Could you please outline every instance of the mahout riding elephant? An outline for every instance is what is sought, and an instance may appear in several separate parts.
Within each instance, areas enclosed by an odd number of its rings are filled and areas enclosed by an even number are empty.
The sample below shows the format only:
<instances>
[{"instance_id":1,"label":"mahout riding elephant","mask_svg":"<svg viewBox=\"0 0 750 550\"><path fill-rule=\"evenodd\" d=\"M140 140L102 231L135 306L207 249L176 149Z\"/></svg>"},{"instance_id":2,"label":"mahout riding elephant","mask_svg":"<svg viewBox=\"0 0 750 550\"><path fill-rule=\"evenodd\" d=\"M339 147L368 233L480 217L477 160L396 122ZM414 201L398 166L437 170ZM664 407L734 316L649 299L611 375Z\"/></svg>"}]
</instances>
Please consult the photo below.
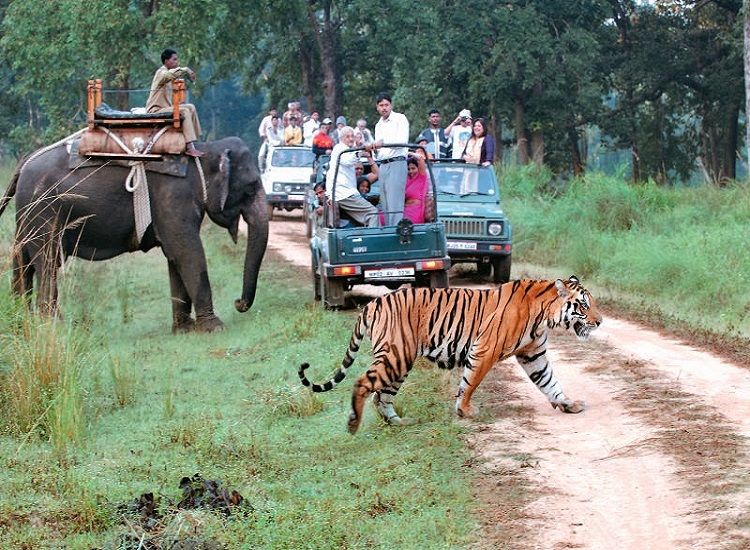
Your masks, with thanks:
<instances>
[{"instance_id":1,"label":"mahout riding elephant","mask_svg":"<svg viewBox=\"0 0 750 550\"><path fill-rule=\"evenodd\" d=\"M70 168L70 154L64 143L22 160L0 202L0 216L14 194L16 198L16 228L13 258L12 289L19 295L30 296L35 273L37 277L37 308L41 313L57 312L57 277L63 261L71 255L90 260L105 260L123 253L160 247L168 261L174 332L193 330L214 331L224 325L214 312L206 260L199 233L205 213L215 223L227 229L236 243L240 215L248 225L242 294L234 305L239 312L246 312L254 301L258 275L268 238L268 218L264 191L250 151L241 139L233 137L202 144L199 148L206 153L200 160L204 176L203 180L194 159L181 158L184 177L147 172L147 183L152 221L138 243L134 215L133 195L124 185L131 171L126 163Z\"/></svg>"}]
</instances>

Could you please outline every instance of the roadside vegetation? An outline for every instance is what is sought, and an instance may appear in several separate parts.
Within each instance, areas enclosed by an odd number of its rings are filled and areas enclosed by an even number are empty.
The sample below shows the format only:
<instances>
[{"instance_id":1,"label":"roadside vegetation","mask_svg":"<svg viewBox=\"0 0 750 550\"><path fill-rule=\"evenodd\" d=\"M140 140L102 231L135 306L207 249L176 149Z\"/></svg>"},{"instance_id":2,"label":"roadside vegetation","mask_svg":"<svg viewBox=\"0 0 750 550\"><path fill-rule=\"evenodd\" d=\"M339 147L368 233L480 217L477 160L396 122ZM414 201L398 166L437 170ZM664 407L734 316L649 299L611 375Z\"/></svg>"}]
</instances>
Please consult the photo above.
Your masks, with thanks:
<instances>
[{"instance_id":1,"label":"roadside vegetation","mask_svg":"<svg viewBox=\"0 0 750 550\"><path fill-rule=\"evenodd\" d=\"M311 377L326 380L343 358L355 313L324 312L311 304L310 282L304 273L270 256L264 264L255 306L242 316L231 305L240 289L243 247L231 245L226 233L207 223L204 233L217 308L228 328L219 334L171 335L167 267L161 253L126 255L101 264L70 260L60 285L64 319L45 321L31 315L9 296L8 264L2 264L0 287L0 463L4 473L0 490L0 548L129 548L214 547L281 548L463 548L475 545L478 521L472 514L472 472L464 435L469 426L453 420L452 397L456 381L436 370L418 369L403 391L405 415L420 422L400 430L381 425L369 405L362 429L354 438L345 431L352 385L346 384L329 394L313 395L298 382L297 366L309 360ZM2 259L8 258L13 212L0 219ZM353 368L352 378L362 373L362 363Z\"/></svg>"},{"instance_id":2,"label":"roadside vegetation","mask_svg":"<svg viewBox=\"0 0 750 550\"><path fill-rule=\"evenodd\" d=\"M529 166L524 168L507 168L502 171L504 205L514 227L514 262L548 266L563 275L576 274L601 296L644 316L654 316L671 325L683 325L732 338L750 338L750 255L746 251L750 239L750 188L747 182L733 182L722 188L705 185L685 187L660 186L651 181L638 184L628 183L621 177L592 174L567 181L552 178L549 172Z\"/></svg>"}]
</instances>

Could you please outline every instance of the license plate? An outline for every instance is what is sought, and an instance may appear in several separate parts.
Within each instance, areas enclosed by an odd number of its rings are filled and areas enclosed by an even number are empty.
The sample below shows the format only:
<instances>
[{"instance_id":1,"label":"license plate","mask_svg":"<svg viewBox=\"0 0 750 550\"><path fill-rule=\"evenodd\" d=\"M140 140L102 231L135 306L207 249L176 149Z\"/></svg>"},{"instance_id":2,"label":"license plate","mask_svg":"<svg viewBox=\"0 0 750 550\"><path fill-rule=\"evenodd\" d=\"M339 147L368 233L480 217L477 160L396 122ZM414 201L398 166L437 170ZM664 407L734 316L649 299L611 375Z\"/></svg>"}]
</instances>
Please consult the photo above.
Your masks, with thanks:
<instances>
[{"instance_id":1,"label":"license plate","mask_svg":"<svg viewBox=\"0 0 750 550\"><path fill-rule=\"evenodd\" d=\"M451 249L460 250L477 250L477 242L449 241L447 241L447 248Z\"/></svg>"},{"instance_id":2,"label":"license plate","mask_svg":"<svg viewBox=\"0 0 750 550\"><path fill-rule=\"evenodd\" d=\"M388 278L392 278L414 276L414 268L410 267L405 268L388 268L373 270L365 270L364 273L365 278L373 279Z\"/></svg>"}]
</instances>

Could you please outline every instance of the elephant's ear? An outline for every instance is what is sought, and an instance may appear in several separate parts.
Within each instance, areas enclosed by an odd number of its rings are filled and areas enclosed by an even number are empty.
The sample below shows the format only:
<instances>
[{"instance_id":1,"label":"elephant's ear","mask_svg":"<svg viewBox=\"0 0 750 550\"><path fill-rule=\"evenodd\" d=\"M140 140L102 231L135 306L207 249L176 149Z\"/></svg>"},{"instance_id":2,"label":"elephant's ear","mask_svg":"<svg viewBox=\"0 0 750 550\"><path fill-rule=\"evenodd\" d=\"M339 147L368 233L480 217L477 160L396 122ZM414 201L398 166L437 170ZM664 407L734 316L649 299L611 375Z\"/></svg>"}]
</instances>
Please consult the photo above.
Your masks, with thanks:
<instances>
[{"instance_id":1,"label":"elephant's ear","mask_svg":"<svg viewBox=\"0 0 750 550\"><path fill-rule=\"evenodd\" d=\"M219 202L220 210L223 212L229 192L229 184L231 168L230 151L229 149L225 149L221 155L219 165L219 177L218 182Z\"/></svg>"}]
</instances>

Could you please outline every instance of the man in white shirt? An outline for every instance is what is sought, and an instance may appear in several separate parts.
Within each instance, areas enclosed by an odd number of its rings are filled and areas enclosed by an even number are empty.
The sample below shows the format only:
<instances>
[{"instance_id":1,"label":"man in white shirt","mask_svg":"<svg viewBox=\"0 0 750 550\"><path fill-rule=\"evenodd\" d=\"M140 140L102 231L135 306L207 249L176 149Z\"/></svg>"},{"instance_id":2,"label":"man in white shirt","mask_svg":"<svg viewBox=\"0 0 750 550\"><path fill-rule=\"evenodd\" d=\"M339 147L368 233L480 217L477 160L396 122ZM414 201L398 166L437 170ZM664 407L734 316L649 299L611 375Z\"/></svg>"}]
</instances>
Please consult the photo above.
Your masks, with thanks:
<instances>
[{"instance_id":1,"label":"man in white shirt","mask_svg":"<svg viewBox=\"0 0 750 550\"><path fill-rule=\"evenodd\" d=\"M340 209L346 212L351 218L368 227L375 227L379 225L377 208L361 196L357 187L355 172L355 166L359 161L356 152L342 152L354 146L354 130L349 126L343 126L339 131L339 141L332 150L330 163L326 178L326 189L329 193L333 193L334 198Z\"/></svg>"},{"instance_id":2,"label":"man in white shirt","mask_svg":"<svg viewBox=\"0 0 750 550\"><path fill-rule=\"evenodd\" d=\"M319 126L319 112L313 111L310 116L308 120L304 122L303 127L303 141L304 145L311 147L314 134L318 130Z\"/></svg>"},{"instance_id":3,"label":"man in white shirt","mask_svg":"<svg viewBox=\"0 0 750 550\"><path fill-rule=\"evenodd\" d=\"M404 147L383 147L384 144L406 144L409 140L409 123L405 115L393 111L391 97L387 92L381 92L376 99L376 108L381 117L375 127L375 140L371 147L379 151L377 156L380 166L381 197L380 202L385 214L386 225L397 225L403 216L407 170L406 155L408 150Z\"/></svg>"},{"instance_id":4,"label":"man in white shirt","mask_svg":"<svg viewBox=\"0 0 750 550\"><path fill-rule=\"evenodd\" d=\"M258 129L259 136L261 140L261 144L258 155L258 165L262 172L265 167L265 162L268 151L268 147L267 136L268 130L272 124L272 118L277 115L277 111L275 107L271 107L269 110L267 115L262 119Z\"/></svg>"}]
</instances>

